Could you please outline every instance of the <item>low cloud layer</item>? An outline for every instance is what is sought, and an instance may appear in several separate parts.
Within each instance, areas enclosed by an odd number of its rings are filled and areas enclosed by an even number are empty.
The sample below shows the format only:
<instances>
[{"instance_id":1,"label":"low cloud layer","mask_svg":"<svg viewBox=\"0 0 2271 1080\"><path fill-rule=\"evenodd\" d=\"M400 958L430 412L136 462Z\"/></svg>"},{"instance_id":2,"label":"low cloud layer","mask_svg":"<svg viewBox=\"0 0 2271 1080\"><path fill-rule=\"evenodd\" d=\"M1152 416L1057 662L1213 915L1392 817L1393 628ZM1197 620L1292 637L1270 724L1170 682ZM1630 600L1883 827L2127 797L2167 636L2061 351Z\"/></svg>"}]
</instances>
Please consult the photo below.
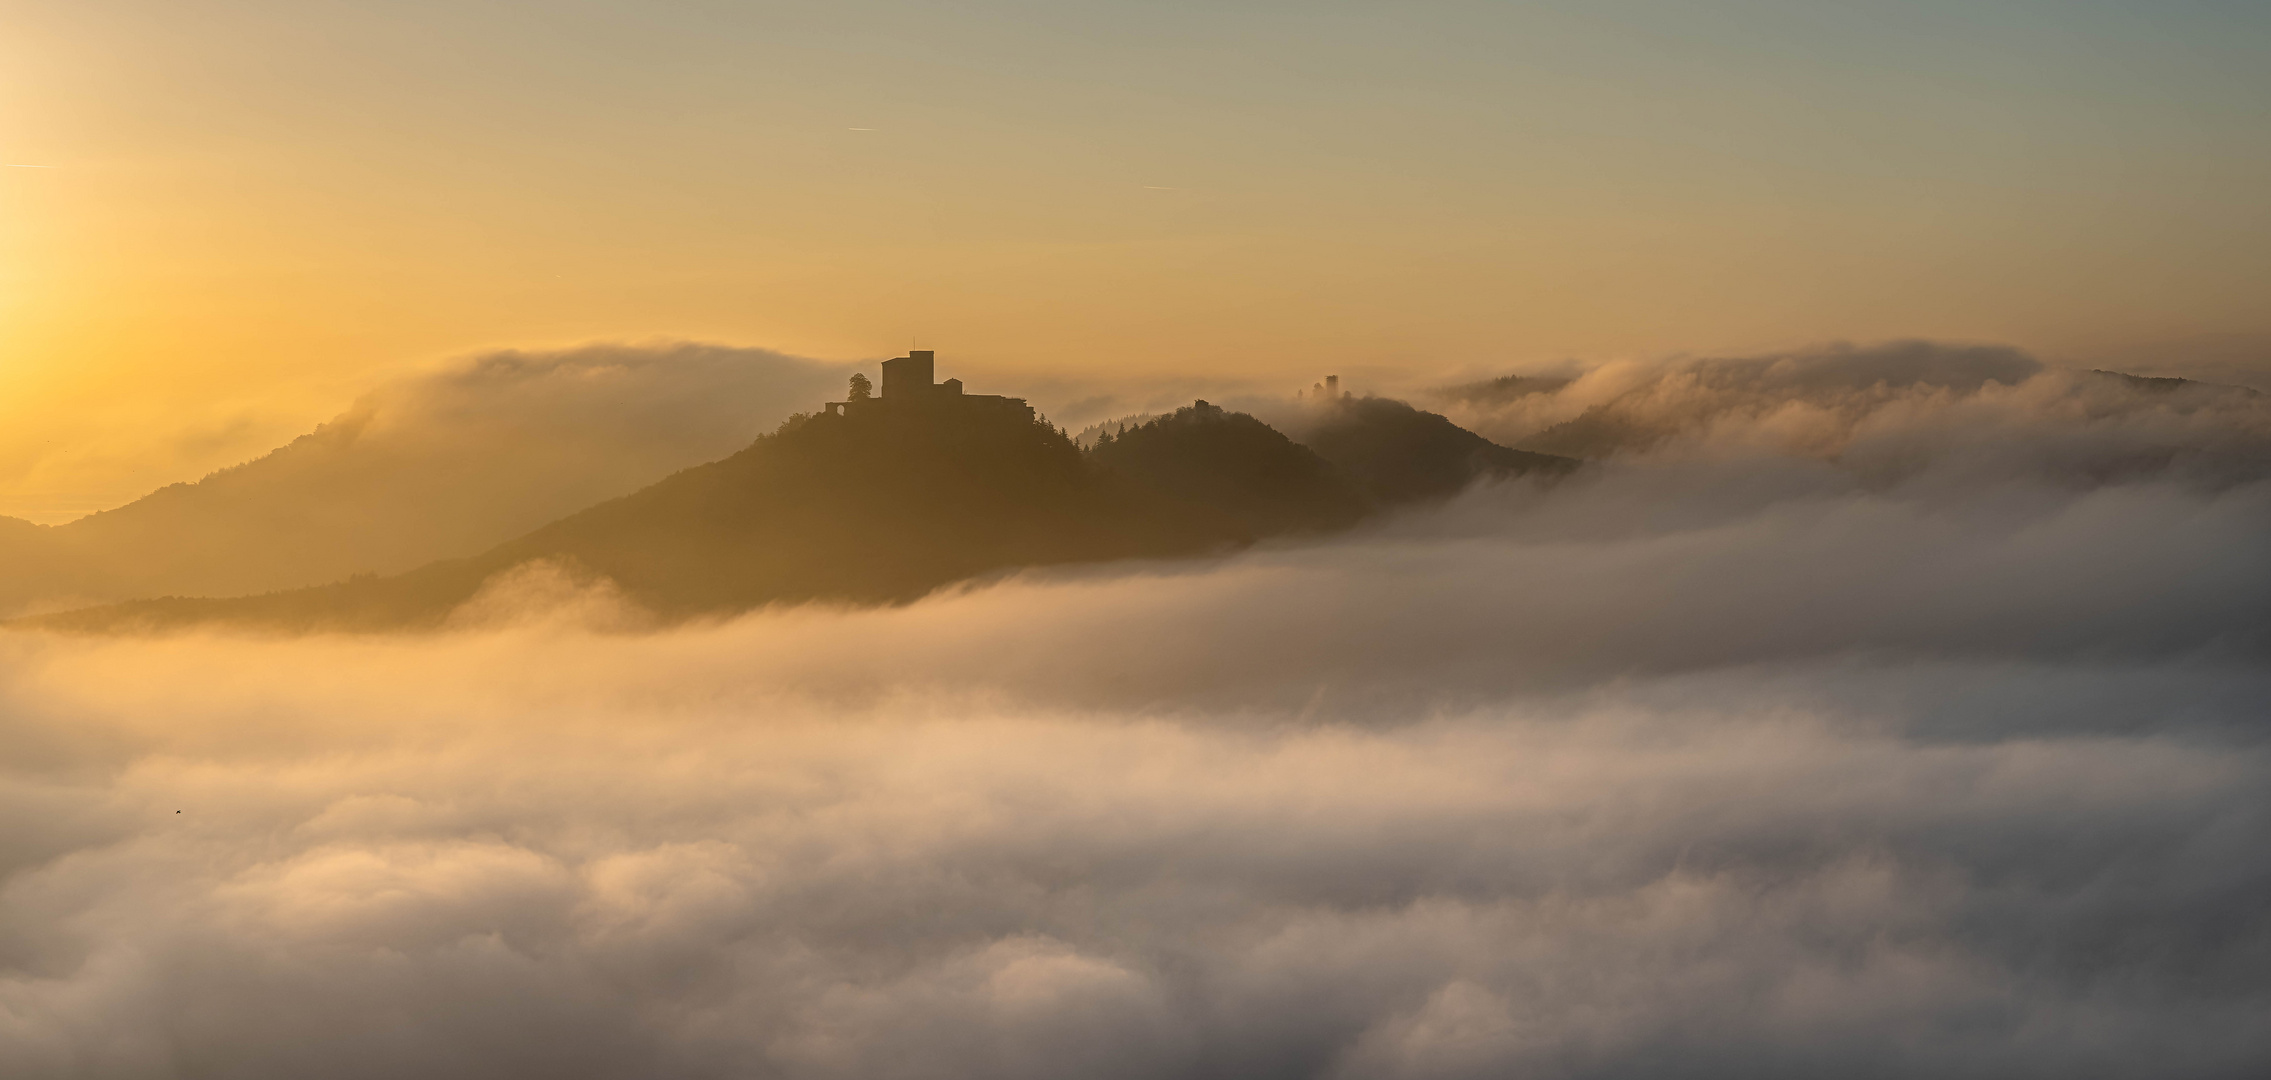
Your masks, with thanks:
<instances>
[{"instance_id":1,"label":"low cloud layer","mask_svg":"<svg viewBox=\"0 0 2271 1080\"><path fill-rule=\"evenodd\" d=\"M499 585L464 631L422 638L1 638L0 1072L10 1076L1181 1077L2251 1076L2271 1062L2271 856L2271 638L2271 483L2174 459L2092 478L2052 443L2160 413L2070 417L2064 396L1999 400L1985 383L1898 430L1928 451L1885 471L1756 442L1664 444L1553 485L1503 484L1323 545L1262 548L1226 560L1017 574L896 608L774 610L719 624L645 634L610 595L532 574ZM2170 414L2192 444L2251 437L2247 413ZM1986 468L1963 447L2015 447Z\"/></svg>"},{"instance_id":2,"label":"low cloud layer","mask_svg":"<svg viewBox=\"0 0 2271 1080\"><path fill-rule=\"evenodd\" d=\"M1568 380L1513 379L1440 393L1436 404L1464 425L1508 445L1585 457L1681 461L1774 457L1825 461L1881 485L1929 471L1995 480L2033 479L2088 486L2128 477L2172 478L2212 484L2244 483L2271 475L2271 397L2243 387L2196 383L2156 386L2099 372L2050 369L2016 350L1910 342L1867 348L1837 348L1765 357L1605 365Z\"/></svg>"}]
</instances>

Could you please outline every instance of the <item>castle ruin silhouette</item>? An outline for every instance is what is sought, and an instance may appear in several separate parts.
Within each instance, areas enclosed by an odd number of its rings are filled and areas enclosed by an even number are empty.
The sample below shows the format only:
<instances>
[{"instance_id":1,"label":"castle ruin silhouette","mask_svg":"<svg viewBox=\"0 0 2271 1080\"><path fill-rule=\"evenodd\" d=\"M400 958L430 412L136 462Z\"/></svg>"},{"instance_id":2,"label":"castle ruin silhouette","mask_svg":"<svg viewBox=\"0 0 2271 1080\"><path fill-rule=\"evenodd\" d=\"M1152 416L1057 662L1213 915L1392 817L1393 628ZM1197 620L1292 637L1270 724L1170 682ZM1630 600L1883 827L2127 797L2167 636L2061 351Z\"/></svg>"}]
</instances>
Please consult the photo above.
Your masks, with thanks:
<instances>
[{"instance_id":1,"label":"castle ruin silhouette","mask_svg":"<svg viewBox=\"0 0 2271 1080\"><path fill-rule=\"evenodd\" d=\"M936 383L934 351L912 349L908 355L883 361L880 392L876 397L825 403L828 414L886 416L912 410L931 412L950 410L1018 416L1030 423L1035 412L1025 399L995 395L965 395L961 379L949 379L942 383Z\"/></svg>"}]
</instances>

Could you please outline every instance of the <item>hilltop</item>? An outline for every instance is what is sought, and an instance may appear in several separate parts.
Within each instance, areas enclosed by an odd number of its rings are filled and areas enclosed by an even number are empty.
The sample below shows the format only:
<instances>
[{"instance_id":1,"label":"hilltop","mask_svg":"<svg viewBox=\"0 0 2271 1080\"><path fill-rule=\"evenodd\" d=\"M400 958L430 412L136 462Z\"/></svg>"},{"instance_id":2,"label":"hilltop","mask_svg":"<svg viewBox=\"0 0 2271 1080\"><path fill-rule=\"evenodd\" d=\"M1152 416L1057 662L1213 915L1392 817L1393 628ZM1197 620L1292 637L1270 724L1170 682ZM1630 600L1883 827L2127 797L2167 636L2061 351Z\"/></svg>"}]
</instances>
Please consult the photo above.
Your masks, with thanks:
<instances>
[{"instance_id":1,"label":"hilltop","mask_svg":"<svg viewBox=\"0 0 2271 1080\"><path fill-rule=\"evenodd\" d=\"M1447 497L1482 479L1536 474L1549 476L1565 474L1579 465L1577 459L1508 448L1458 426L1447 418L1389 398L1344 396L1309 399L1299 410L1280 420L1291 437L1346 474L1376 505L1391 506Z\"/></svg>"},{"instance_id":2,"label":"hilltop","mask_svg":"<svg viewBox=\"0 0 2271 1080\"><path fill-rule=\"evenodd\" d=\"M825 601L871 604L909 600L956 581L1015 568L1136 558L1184 557L1235 549L1268 537L1344 530L1385 506L1445 494L1477 476L1533 468L1560 471L1560 460L1506 450L1400 403L1353 402L1321 429L1329 457L1250 416L1199 402L1082 450L1018 399L961 394L959 383L932 384L926 356L916 372L885 366L885 394L832 404L820 415L799 416L728 458L681 471L639 491L582 510L471 557L439 561L393 576L366 575L329 585L232 598L161 597L29 620L38 625L77 630L144 629L215 622L288 630L436 628L506 570L544 562L586 581L604 579L639 607L667 621L724 615L768 604Z\"/></svg>"}]
</instances>

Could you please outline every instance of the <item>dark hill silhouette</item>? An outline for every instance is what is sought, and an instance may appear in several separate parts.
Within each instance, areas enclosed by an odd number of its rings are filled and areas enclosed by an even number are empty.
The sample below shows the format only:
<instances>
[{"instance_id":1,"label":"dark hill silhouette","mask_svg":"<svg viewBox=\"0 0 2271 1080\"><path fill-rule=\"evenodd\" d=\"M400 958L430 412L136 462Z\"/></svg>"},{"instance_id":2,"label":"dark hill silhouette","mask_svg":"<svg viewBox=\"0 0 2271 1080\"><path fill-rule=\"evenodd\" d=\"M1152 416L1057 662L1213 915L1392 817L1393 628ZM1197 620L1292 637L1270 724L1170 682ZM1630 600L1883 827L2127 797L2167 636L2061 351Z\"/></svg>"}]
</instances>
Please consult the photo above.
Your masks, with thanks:
<instances>
[{"instance_id":1,"label":"dark hill silhouette","mask_svg":"<svg viewBox=\"0 0 2271 1080\"><path fill-rule=\"evenodd\" d=\"M282 629L412 629L438 626L498 572L543 559L611 580L639 604L667 620L723 614L770 603L822 600L874 603L911 599L950 582L1001 569L1079 561L1195 554L1250 543L1258 534L1235 516L1210 506L1211 493L1182 499L1166 484L1134 480L1089 461L1060 431L1011 413L911 413L801 417L729 458L678 473L639 492L592 507L472 558L439 562L399 576L362 578L329 586L229 599L167 598L114 605L29 620L36 625L68 629L158 628L209 621Z\"/></svg>"},{"instance_id":2,"label":"dark hill silhouette","mask_svg":"<svg viewBox=\"0 0 2271 1080\"><path fill-rule=\"evenodd\" d=\"M1347 469L1250 416L1199 403L1128 430L1083 454L1065 434L1018 408L980 406L1011 400L952 396L907 406L866 406L795 419L728 458L679 472L645 489L583 510L473 557L437 562L390 578L365 574L336 584L231 598L161 597L24 620L27 624L71 630L159 629L207 622L284 630L401 630L439 627L506 570L546 562L588 580L605 579L642 609L668 621L723 615L777 602L903 602L959 580L1020 567L1131 558L1178 557L1232 549L1265 537L1346 529L1380 506L1449 493L1479 474L1565 466L1561 460L1506 450L1400 403L1371 400L1331 406L1316 431Z\"/></svg>"},{"instance_id":3,"label":"dark hill silhouette","mask_svg":"<svg viewBox=\"0 0 2271 1080\"><path fill-rule=\"evenodd\" d=\"M1438 388L1432 396L1445 400L1473 404L1491 405L1502 404L1535 394L1556 392L1568 386L1572 379L1555 377L1508 375L1490 379Z\"/></svg>"},{"instance_id":4,"label":"dark hill silhouette","mask_svg":"<svg viewBox=\"0 0 2271 1080\"><path fill-rule=\"evenodd\" d=\"M1393 399L1366 396L1309 404L1295 431L1299 442L1350 476L1367 497L1385 506L1448 497L1481 479L1531 474L1562 475L1580 464L1576 459L1506 448L1456 425L1445 417Z\"/></svg>"},{"instance_id":5,"label":"dark hill silhouette","mask_svg":"<svg viewBox=\"0 0 2271 1080\"><path fill-rule=\"evenodd\" d=\"M2143 376L2101 369L2091 369L2090 374L2115 381L2130 389L2157 394L2196 392L2212 394L2231 394L2246 398L2260 397L2260 392L2249 387L2215 383L2177 377Z\"/></svg>"},{"instance_id":6,"label":"dark hill silhouette","mask_svg":"<svg viewBox=\"0 0 2271 1080\"><path fill-rule=\"evenodd\" d=\"M1364 497L1349 477L1312 451L1246 413L1231 413L1203 401L1099 441L1091 454L1098 463L1135 481L1229 517L1257 535L1337 529L1353 524L1369 510Z\"/></svg>"}]
</instances>

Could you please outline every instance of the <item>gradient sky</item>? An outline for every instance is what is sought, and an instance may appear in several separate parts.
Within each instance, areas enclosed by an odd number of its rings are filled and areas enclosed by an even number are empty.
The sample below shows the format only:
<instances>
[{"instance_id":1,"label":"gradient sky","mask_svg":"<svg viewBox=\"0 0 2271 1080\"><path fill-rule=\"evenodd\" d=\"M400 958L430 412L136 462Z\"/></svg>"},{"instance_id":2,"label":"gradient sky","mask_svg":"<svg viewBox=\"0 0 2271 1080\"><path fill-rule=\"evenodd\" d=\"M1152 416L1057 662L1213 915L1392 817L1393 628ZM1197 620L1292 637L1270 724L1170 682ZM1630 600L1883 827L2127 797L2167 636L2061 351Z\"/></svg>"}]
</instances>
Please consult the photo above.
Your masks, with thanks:
<instances>
[{"instance_id":1,"label":"gradient sky","mask_svg":"<svg viewBox=\"0 0 2271 1080\"><path fill-rule=\"evenodd\" d=\"M102 4L0 1L0 163L0 200L0 513L57 521L261 452L334 413L376 380L483 348L687 336L842 360L891 355L913 341L994 371L1098 377L1224 372L1303 383L1323 369L1433 373L1910 336L2009 343L2082 362L2185 341L2271 342L2271 3L2095 2L1018 3L134 0Z\"/></svg>"}]
</instances>

